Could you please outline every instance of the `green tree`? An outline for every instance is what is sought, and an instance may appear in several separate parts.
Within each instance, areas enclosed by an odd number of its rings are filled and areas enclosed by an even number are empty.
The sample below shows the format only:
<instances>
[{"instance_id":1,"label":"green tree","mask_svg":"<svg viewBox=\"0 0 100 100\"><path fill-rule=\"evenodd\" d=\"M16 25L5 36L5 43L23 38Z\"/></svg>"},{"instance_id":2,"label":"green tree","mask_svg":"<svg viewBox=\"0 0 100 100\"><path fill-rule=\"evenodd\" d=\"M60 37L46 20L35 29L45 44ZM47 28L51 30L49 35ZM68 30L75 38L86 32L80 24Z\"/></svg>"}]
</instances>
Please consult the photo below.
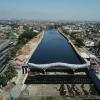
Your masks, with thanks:
<instances>
[{"instance_id":1,"label":"green tree","mask_svg":"<svg viewBox=\"0 0 100 100\"><path fill-rule=\"evenodd\" d=\"M69 31L68 33L67 31L63 29L62 31L66 34L69 35Z\"/></svg>"},{"instance_id":2,"label":"green tree","mask_svg":"<svg viewBox=\"0 0 100 100\"><path fill-rule=\"evenodd\" d=\"M0 74L0 84L4 85L3 86L7 85L8 80L4 75Z\"/></svg>"},{"instance_id":3,"label":"green tree","mask_svg":"<svg viewBox=\"0 0 100 100\"><path fill-rule=\"evenodd\" d=\"M8 67L9 72L10 71L11 72L15 71L15 67L11 65Z\"/></svg>"},{"instance_id":4,"label":"green tree","mask_svg":"<svg viewBox=\"0 0 100 100\"><path fill-rule=\"evenodd\" d=\"M36 33L31 30L28 29L30 28L26 28L26 31L22 34L19 36L18 45L22 45L21 46L25 44L30 40L35 37L38 33Z\"/></svg>"},{"instance_id":5,"label":"green tree","mask_svg":"<svg viewBox=\"0 0 100 100\"><path fill-rule=\"evenodd\" d=\"M50 96L45 99L47 100L54 100L54 98Z\"/></svg>"},{"instance_id":6,"label":"green tree","mask_svg":"<svg viewBox=\"0 0 100 100\"><path fill-rule=\"evenodd\" d=\"M100 50L100 41L97 45L98 49L98 54Z\"/></svg>"},{"instance_id":7,"label":"green tree","mask_svg":"<svg viewBox=\"0 0 100 100\"><path fill-rule=\"evenodd\" d=\"M84 42L84 40L79 38L75 38L76 42L77 42L81 45L84 46L83 40Z\"/></svg>"},{"instance_id":8,"label":"green tree","mask_svg":"<svg viewBox=\"0 0 100 100\"><path fill-rule=\"evenodd\" d=\"M17 76L18 74L19 73L15 70L13 71L12 72L13 77Z\"/></svg>"},{"instance_id":9,"label":"green tree","mask_svg":"<svg viewBox=\"0 0 100 100\"><path fill-rule=\"evenodd\" d=\"M10 71L7 75L7 77L9 80L13 78L13 75Z\"/></svg>"},{"instance_id":10,"label":"green tree","mask_svg":"<svg viewBox=\"0 0 100 100\"><path fill-rule=\"evenodd\" d=\"M10 58L14 58L15 57L18 50L25 44L37 35L39 34L35 32L34 32L31 30L26 26L25 27L25 32L20 35L18 39L17 45L11 48L10 47L9 54Z\"/></svg>"},{"instance_id":11,"label":"green tree","mask_svg":"<svg viewBox=\"0 0 100 100\"><path fill-rule=\"evenodd\" d=\"M4 86L7 85L8 79L6 78L5 77L2 81L2 85Z\"/></svg>"}]
</instances>

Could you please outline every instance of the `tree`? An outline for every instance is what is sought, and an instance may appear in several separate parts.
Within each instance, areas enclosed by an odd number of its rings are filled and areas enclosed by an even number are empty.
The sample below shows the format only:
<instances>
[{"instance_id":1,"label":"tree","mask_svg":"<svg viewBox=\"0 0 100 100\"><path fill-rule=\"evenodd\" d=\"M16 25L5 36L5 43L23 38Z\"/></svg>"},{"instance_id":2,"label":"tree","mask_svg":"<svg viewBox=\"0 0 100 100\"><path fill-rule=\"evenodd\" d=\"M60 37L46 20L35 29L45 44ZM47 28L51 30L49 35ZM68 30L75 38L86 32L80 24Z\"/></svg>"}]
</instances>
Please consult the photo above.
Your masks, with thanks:
<instances>
[{"instance_id":1,"label":"tree","mask_svg":"<svg viewBox=\"0 0 100 100\"><path fill-rule=\"evenodd\" d=\"M94 45L94 49L99 49L97 51L99 54L100 50L100 42L96 45Z\"/></svg>"},{"instance_id":2,"label":"tree","mask_svg":"<svg viewBox=\"0 0 100 100\"><path fill-rule=\"evenodd\" d=\"M96 45L94 45L94 49L98 48L98 46Z\"/></svg>"},{"instance_id":3,"label":"tree","mask_svg":"<svg viewBox=\"0 0 100 100\"><path fill-rule=\"evenodd\" d=\"M15 71L15 67L10 65L8 68L9 68L10 72L11 72Z\"/></svg>"},{"instance_id":4,"label":"tree","mask_svg":"<svg viewBox=\"0 0 100 100\"><path fill-rule=\"evenodd\" d=\"M69 35L69 32L65 31L67 30L62 29L62 30L65 34Z\"/></svg>"},{"instance_id":5,"label":"tree","mask_svg":"<svg viewBox=\"0 0 100 100\"><path fill-rule=\"evenodd\" d=\"M5 77L2 81L2 85L4 86L7 85L8 79L6 78Z\"/></svg>"},{"instance_id":6,"label":"tree","mask_svg":"<svg viewBox=\"0 0 100 100\"><path fill-rule=\"evenodd\" d=\"M25 32L23 33L19 36L18 45L22 45L21 46L25 44L39 33L34 32L27 27Z\"/></svg>"},{"instance_id":7,"label":"tree","mask_svg":"<svg viewBox=\"0 0 100 100\"><path fill-rule=\"evenodd\" d=\"M12 72L13 77L17 76L18 74L19 73L15 70L13 71Z\"/></svg>"},{"instance_id":8,"label":"tree","mask_svg":"<svg viewBox=\"0 0 100 100\"><path fill-rule=\"evenodd\" d=\"M4 75L0 74L0 84L4 85L3 86L7 85L8 80Z\"/></svg>"},{"instance_id":9,"label":"tree","mask_svg":"<svg viewBox=\"0 0 100 100\"><path fill-rule=\"evenodd\" d=\"M18 52L17 48L14 47L14 48L10 50L10 54L11 58L15 57L16 55L17 50Z\"/></svg>"},{"instance_id":10,"label":"tree","mask_svg":"<svg viewBox=\"0 0 100 100\"><path fill-rule=\"evenodd\" d=\"M50 96L45 99L47 100L54 100L54 98Z\"/></svg>"},{"instance_id":11,"label":"tree","mask_svg":"<svg viewBox=\"0 0 100 100\"><path fill-rule=\"evenodd\" d=\"M98 49L98 54L100 50L100 41L97 45Z\"/></svg>"},{"instance_id":12,"label":"tree","mask_svg":"<svg viewBox=\"0 0 100 100\"><path fill-rule=\"evenodd\" d=\"M9 71L8 75L9 79L13 78L13 77L17 76L18 72L16 70L14 66L9 66Z\"/></svg>"},{"instance_id":13,"label":"tree","mask_svg":"<svg viewBox=\"0 0 100 100\"><path fill-rule=\"evenodd\" d=\"M13 74L9 72L7 75L7 77L9 80L13 78Z\"/></svg>"},{"instance_id":14,"label":"tree","mask_svg":"<svg viewBox=\"0 0 100 100\"><path fill-rule=\"evenodd\" d=\"M76 42L77 42L81 45L84 46L83 40L84 42L84 40L79 38L75 38Z\"/></svg>"}]
</instances>

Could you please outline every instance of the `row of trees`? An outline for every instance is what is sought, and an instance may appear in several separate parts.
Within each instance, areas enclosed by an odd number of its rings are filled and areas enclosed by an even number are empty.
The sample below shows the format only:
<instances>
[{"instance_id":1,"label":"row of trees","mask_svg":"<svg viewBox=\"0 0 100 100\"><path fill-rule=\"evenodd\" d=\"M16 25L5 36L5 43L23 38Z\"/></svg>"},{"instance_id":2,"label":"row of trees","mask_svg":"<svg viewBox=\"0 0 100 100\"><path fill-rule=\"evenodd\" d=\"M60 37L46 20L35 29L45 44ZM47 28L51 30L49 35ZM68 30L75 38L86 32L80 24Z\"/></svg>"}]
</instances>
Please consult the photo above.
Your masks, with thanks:
<instances>
[{"instance_id":1,"label":"row of trees","mask_svg":"<svg viewBox=\"0 0 100 100\"><path fill-rule=\"evenodd\" d=\"M4 86L7 84L8 80L8 78L7 78L3 75L1 73L0 78L0 84Z\"/></svg>"},{"instance_id":2,"label":"row of trees","mask_svg":"<svg viewBox=\"0 0 100 100\"><path fill-rule=\"evenodd\" d=\"M8 79L12 79L13 77L17 76L18 72L16 71L15 67L14 67L10 65L8 68L8 69L5 73L5 74Z\"/></svg>"},{"instance_id":3,"label":"row of trees","mask_svg":"<svg viewBox=\"0 0 100 100\"><path fill-rule=\"evenodd\" d=\"M34 32L27 27L25 32L19 36L18 43L17 45L24 45L25 44L30 40L35 37L38 33Z\"/></svg>"},{"instance_id":4,"label":"row of trees","mask_svg":"<svg viewBox=\"0 0 100 100\"><path fill-rule=\"evenodd\" d=\"M67 33L67 31L63 29L64 30L62 30L65 34L70 35L68 31Z\"/></svg>"},{"instance_id":5,"label":"row of trees","mask_svg":"<svg viewBox=\"0 0 100 100\"><path fill-rule=\"evenodd\" d=\"M77 34L77 32L73 32L70 34L65 30L63 30L64 33L71 36L74 40L82 46L84 46L84 40L80 38L77 37L78 32Z\"/></svg>"},{"instance_id":6,"label":"row of trees","mask_svg":"<svg viewBox=\"0 0 100 100\"><path fill-rule=\"evenodd\" d=\"M70 36L78 43L82 46L84 46L84 40L80 38L77 37L78 32L77 34L77 32L72 32Z\"/></svg>"},{"instance_id":7,"label":"row of trees","mask_svg":"<svg viewBox=\"0 0 100 100\"><path fill-rule=\"evenodd\" d=\"M98 51L97 51L99 54L100 50L100 41L98 44L94 46L94 49L98 49Z\"/></svg>"},{"instance_id":8,"label":"row of trees","mask_svg":"<svg viewBox=\"0 0 100 100\"><path fill-rule=\"evenodd\" d=\"M60 26L56 25L49 25L46 29L46 30L51 29L58 29L56 28Z\"/></svg>"},{"instance_id":9,"label":"row of trees","mask_svg":"<svg viewBox=\"0 0 100 100\"><path fill-rule=\"evenodd\" d=\"M18 41L17 45L12 48L11 49L9 54L11 57L11 58L15 57L18 50L25 44L37 35L39 34L35 32L34 32L27 27L24 28L26 29L25 32L20 35Z\"/></svg>"},{"instance_id":10,"label":"row of trees","mask_svg":"<svg viewBox=\"0 0 100 100\"><path fill-rule=\"evenodd\" d=\"M9 66L7 71L5 72L5 76L4 74L0 74L0 84L4 85L3 86L7 85L7 82L14 77L17 76L18 72L16 71L15 67L11 66Z\"/></svg>"},{"instance_id":11,"label":"row of trees","mask_svg":"<svg viewBox=\"0 0 100 100\"><path fill-rule=\"evenodd\" d=\"M8 45L10 46L8 54L7 53L8 60L10 60L15 57L18 50L25 44L30 40L35 37L38 33L36 33L31 30L27 27L25 27L25 32L20 35L18 41L18 42L16 46ZM0 85L1 83L4 87L6 85L9 80L16 76L17 76L18 73L14 67L15 66L11 66L11 64L8 68L8 69L5 73L5 75L0 75Z\"/></svg>"},{"instance_id":12,"label":"row of trees","mask_svg":"<svg viewBox=\"0 0 100 100\"><path fill-rule=\"evenodd\" d=\"M25 44L30 40L36 36L37 35L39 34L37 33L36 33L31 30L27 27L23 27L25 28L25 32L20 35L18 41L17 45L14 46L10 45L8 46L10 46L8 54L7 53L8 60L10 60L15 57L18 50ZM8 69L5 73L5 75L0 75L0 85L1 83L4 87L6 85L9 80L16 76L17 76L18 73L14 67L15 66L11 66L11 64L8 68Z\"/></svg>"}]
</instances>

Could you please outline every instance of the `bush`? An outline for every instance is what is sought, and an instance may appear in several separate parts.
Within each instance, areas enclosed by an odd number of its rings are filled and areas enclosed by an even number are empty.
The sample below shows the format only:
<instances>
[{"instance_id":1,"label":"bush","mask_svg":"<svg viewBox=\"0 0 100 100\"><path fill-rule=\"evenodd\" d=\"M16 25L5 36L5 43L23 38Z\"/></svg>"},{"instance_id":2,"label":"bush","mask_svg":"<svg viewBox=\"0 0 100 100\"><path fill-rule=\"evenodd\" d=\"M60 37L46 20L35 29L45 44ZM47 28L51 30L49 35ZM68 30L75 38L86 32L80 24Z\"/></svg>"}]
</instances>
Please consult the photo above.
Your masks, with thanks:
<instances>
[{"instance_id":1,"label":"bush","mask_svg":"<svg viewBox=\"0 0 100 100\"><path fill-rule=\"evenodd\" d=\"M16 71L14 67L11 66L7 69L9 70L5 72L5 77L4 75L0 75L0 82L3 86L7 85L8 80L12 79L13 77L17 76L18 72Z\"/></svg>"},{"instance_id":2,"label":"bush","mask_svg":"<svg viewBox=\"0 0 100 100\"><path fill-rule=\"evenodd\" d=\"M7 85L8 80L9 79L4 76L5 75L0 75L0 82L3 86Z\"/></svg>"},{"instance_id":3,"label":"bush","mask_svg":"<svg viewBox=\"0 0 100 100\"><path fill-rule=\"evenodd\" d=\"M47 97L46 100L54 100L54 98L50 96L51 97Z\"/></svg>"},{"instance_id":4,"label":"bush","mask_svg":"<svg viewBox=\"0 0 100 100\"><path fill-rule=\"evenodd\" d=\"M79 38L75 38L76 42L77 42L81 45L84 46L83 40L84 42L84 40Z\"/></svg>"}]
</instances>

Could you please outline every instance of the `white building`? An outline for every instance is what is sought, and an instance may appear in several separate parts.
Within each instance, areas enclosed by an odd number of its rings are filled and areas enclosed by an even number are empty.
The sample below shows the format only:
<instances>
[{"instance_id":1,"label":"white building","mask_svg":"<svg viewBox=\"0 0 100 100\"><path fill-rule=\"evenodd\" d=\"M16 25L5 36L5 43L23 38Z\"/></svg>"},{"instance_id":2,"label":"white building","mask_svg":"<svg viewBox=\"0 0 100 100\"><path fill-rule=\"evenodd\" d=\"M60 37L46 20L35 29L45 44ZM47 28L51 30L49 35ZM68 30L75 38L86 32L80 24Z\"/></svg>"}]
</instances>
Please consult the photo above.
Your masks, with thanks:
<instances>
[{"instance_id":1,"label":"white building","mask_svg":"<svg viewBox=\"0 0 100 100\"><path fill-rule=\"evenodd\" d=\"M85 46L92 47L90 46L94 46L94 42L88 41L85 40L84 42Z\"/></svg>"}]
</instances>

